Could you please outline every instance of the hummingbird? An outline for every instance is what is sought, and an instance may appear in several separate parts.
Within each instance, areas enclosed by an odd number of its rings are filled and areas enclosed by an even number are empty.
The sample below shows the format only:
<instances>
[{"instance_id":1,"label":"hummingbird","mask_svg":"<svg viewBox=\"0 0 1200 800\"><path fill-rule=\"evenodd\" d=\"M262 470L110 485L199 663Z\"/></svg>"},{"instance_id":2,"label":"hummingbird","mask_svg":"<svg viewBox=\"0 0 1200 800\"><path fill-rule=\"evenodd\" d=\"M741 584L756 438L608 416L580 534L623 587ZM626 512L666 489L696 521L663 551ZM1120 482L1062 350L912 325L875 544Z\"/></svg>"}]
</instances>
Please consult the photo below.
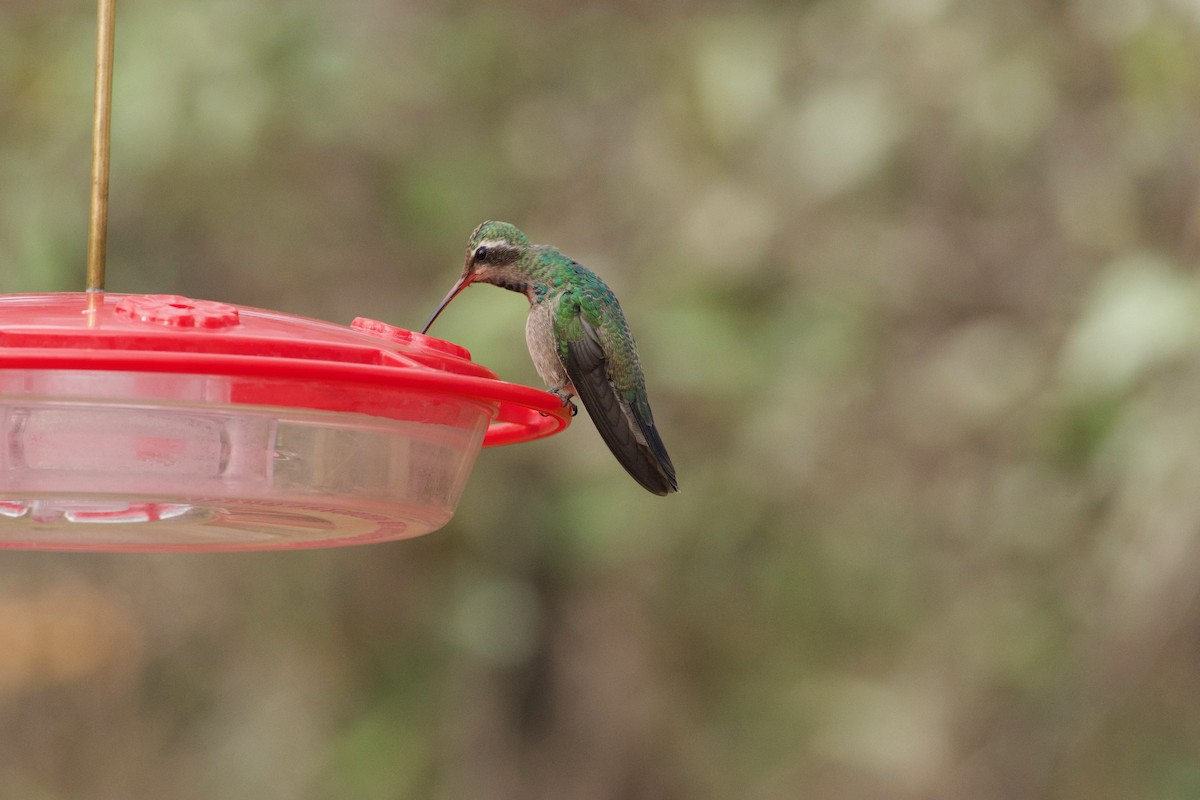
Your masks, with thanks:
<instances>
[{"instance_id":1,"label":"hummingbird","mask_svg":"<svg viewBox=\"0 0 1200 800\"><path fill-rule=\"evenodd\" d=\"M476 227L468 242L462 273L421 331L426 333L440 314L463 289L475 282L487 283L525 295L531 304L526 326L526 340L536 371L551 391L576 413L572 398L578 396L613 455L640 485L659 496L678 490L674 467L654 423L635 342L615 295L597 275L549 245L532 244L523 232L507 222L487 221Z\"/></svg>"}]
</instances>

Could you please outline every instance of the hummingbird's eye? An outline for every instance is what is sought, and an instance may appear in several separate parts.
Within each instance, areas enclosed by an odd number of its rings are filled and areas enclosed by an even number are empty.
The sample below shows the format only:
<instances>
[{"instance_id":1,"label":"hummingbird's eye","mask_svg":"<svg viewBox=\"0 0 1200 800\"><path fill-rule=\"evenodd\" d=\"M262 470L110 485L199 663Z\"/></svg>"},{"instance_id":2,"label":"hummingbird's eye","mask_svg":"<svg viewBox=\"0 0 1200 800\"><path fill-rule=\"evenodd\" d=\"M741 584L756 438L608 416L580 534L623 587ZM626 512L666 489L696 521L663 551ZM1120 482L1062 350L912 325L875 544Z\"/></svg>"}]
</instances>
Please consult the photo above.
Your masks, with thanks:
<instances>
[{"instance_id":1,"label":"hummingbird's eye","mask_svg":"<svg viewBox=\"0 0 1200 800\"><path fill-rule=\"evenodd\" d=\"M488 254L488 248L484 246L479 246L476 250L473 257L475 262L482 262L486 261Z\"/></svg>"}]
</instances>

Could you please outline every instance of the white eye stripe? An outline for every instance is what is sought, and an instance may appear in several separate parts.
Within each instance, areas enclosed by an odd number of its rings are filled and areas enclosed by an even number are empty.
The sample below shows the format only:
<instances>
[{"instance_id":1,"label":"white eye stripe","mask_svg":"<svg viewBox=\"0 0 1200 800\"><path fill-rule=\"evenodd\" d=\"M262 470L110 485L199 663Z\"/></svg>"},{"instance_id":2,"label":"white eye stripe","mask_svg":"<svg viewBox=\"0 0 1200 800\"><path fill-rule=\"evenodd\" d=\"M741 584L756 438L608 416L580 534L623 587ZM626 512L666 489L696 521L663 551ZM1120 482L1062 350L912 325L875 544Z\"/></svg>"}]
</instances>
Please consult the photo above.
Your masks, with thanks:
<instances>
[{"instance_id":1,"label":"white eye stripe","mask_svg":"<svg viewBox=\"0 0 1200 800\"><path fill-rule=\"evenodd\" d=\"M488 252L487 260L494 263L502 263L515 260L519 254L519 249L503 239L487 239L478 243L472 252L477 254L482 248Z\"/></svg>"}]
</instances>

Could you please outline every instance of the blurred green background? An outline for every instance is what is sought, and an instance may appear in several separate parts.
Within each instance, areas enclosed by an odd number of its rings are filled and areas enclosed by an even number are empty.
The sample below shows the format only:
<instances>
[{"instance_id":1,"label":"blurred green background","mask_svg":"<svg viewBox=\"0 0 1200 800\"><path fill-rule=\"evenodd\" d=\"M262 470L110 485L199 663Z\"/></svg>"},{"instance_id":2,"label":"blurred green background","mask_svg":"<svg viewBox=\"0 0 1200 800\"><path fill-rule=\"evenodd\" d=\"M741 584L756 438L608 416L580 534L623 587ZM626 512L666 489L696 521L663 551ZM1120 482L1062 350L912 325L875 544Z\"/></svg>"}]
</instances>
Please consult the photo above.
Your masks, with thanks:
<instances>
[{"instance_id":1,"label":"blurred green background","mask_svg":"<svg viewBox=\"0 0 1200 800\"><path fill-rule=\"evenodd\" d=\"M1196 798L1200 792L1200 7L1193 0L885 0L755 3L643 0L616 2L121 0L118 16L108 289L167 292L289 311L344 323L359 315L417 328L458 274L468 233L484 218L507 219L593 268L613 285L639 338L657 420L678 469L681 494L656 499L627 479L583 416L563 436L482 453L456 518L442 532L407 542L322 552L216 555L0 555L0 798L363 798L756 798ZM77 290L83 285L95 9L88 2L0 2L0 291ZM486 286L463 293L436 329L507 379L540 386L523 344L523 299Z\"/></svg>"}]
</instances>

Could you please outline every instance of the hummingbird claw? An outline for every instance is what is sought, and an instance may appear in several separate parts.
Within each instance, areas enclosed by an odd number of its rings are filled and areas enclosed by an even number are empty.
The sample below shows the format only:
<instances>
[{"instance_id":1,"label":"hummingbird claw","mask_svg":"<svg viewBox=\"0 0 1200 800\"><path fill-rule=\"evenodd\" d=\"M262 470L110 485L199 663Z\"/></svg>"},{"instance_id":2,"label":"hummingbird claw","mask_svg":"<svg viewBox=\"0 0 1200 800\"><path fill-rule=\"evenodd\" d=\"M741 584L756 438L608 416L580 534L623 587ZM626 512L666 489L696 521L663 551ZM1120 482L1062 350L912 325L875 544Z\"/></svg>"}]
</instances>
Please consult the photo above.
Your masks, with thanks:
<instances>
[{"instance_id":1,"label":"hummingbird claw","mask_svg":"<svg viewBox=\"0 0 1200 800\"><path fill-rule=\"evenodd\" d=\"M561 400L564 407L570 407L572 417L576 416L578 412L578 408L572 401L572 394L562 387L555 387L548 390L551 393L555 395Z\"/></svg>"}]
</instances>

